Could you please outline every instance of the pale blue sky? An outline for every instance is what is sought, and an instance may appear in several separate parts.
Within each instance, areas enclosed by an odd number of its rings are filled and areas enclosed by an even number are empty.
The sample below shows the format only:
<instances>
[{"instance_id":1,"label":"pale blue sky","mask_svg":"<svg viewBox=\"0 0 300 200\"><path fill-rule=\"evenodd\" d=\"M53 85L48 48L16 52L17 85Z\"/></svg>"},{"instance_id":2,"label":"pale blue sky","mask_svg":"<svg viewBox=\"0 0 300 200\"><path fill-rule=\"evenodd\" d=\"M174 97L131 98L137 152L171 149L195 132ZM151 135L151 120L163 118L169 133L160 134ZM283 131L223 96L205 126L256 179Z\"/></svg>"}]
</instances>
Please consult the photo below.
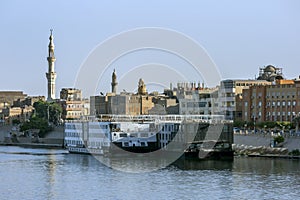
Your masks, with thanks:
<instances>
[{"instance_id":1,"label":"pale blue sky","mask_svg":"<svg viewBox=\"0 0 300 200\"><path fill-rule=\"evenodd\" d=\"M205 48L217 66L223 79L232 78L254 78L258 73L258 68L270 64L283 68L283 72L287 78L296 78L300 73L299 65L300 61L299 51L300 43L300 1L195 1L159 1L77 1L21 1L7 0L0 3L0 47L1 69L0 90L21 90L30 95L46 95L47 84L45 74L47 70L47 47L50 27L54 29L54 41L56 49L57 94L62 87L73 87L78 70L85 59L96 46L107 38L120 32L140 27L158 27L176 30L192 38Z\"/></svg>"}]
</instances>

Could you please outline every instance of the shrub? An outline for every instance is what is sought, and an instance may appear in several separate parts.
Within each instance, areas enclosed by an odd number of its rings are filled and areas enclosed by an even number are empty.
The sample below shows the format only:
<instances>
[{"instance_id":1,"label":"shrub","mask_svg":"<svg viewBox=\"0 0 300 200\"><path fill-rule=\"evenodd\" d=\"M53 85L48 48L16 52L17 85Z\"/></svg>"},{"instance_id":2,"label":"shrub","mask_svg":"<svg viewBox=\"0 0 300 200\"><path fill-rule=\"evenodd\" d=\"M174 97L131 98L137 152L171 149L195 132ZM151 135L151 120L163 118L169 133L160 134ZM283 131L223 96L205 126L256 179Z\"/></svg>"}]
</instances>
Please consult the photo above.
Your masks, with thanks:
<instances>
[{"instance_id":1,"label":"shrub","mask_svg":"<svg viewBox=\"0 0 300 200\"><path fill-rule=\"evenodd\" d=\"M275 144L278 144L284 142L284 137L282 136L276 136L274 139Z\"/></svg>"},{"instance_id":2,"label":"shrub","mask_svg":"<svg viewBox=\"0 0 300 200\"><path fill-rule=\"evenodd\" d=\"M296 149L294 150L290 152L289 151L289 155L298 156L300 156L300 152L299 149Z\"/></svg>"}]
</instances>

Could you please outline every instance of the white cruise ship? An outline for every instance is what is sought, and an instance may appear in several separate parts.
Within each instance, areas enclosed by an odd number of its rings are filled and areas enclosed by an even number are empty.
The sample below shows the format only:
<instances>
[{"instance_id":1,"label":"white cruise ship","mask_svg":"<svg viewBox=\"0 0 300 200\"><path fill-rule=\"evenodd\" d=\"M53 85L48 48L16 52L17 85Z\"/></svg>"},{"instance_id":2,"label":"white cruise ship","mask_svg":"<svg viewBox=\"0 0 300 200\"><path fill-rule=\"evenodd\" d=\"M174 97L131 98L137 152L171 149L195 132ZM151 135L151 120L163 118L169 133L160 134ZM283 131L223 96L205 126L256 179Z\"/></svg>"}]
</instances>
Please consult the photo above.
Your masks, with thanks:
<instances>
[{"instance_id":1,"label":"white cruise ship","mask_svg":"<svg viewBox=\"0 0 300 200\"><path fill-rule=\"evenodd\" d=\"M79 153L100 154L113 153L118 150L122 149L130 152L145 153L155 151L159 149L166 150L177 150L183 153L187 144L196 140L213 139L225 140L232 144L233 142L232 125L232 121L226 121L222 115L143 115L139 116L119 115L101 115L99 118L91 117L85 120L67 121L65 124L65 147L72 153ZM217 130L220 124L221 130Z\"/></svg>"}]
</instances>

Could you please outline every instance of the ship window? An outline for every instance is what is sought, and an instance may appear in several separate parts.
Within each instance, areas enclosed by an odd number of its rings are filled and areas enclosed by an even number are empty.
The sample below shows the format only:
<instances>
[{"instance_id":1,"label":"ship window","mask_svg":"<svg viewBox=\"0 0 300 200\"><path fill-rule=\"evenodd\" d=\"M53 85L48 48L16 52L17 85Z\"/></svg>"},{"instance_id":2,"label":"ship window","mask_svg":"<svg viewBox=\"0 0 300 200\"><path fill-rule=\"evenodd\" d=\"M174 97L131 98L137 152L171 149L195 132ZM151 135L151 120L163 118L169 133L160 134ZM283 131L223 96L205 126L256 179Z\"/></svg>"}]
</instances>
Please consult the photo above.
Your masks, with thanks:
<instances>
[{"instance_id":1,"label":"ship window","mask_svg":"<svg viewBox=\"0 0 300 200\"><path fill-rule=\"evenodd\" d=\"M127 134L126 133L122 133L121 132L120 137L127 137Z\"/></svg>"},{"instance_id":2,"label":"ship window","mask_svg":"<svg viewBox=\"0 0 300 200\"><path fill-rule=\"evenodd\" d=\"M132 133L131 132L130 137L138 137L138 134L136 133Z\"/></svg>"},{"instance_id":3,"label":"ship window","mask_svg":"<svg viewBox=\"0 0 300 200\"><path fill-rule=\"evenodd\" d=\"M141 133L140 136L143 137L148 137L148 133Z\"/></svg>"},{"instance_id":4,"label":"ship window","mask_svg":"<svg viewBox=\"0 0 300 200\"><path fill-rule=\"evenodd\" d=\"M145 146L145 142L141 142L141 146Z\"/></svg>"}]
</instances>

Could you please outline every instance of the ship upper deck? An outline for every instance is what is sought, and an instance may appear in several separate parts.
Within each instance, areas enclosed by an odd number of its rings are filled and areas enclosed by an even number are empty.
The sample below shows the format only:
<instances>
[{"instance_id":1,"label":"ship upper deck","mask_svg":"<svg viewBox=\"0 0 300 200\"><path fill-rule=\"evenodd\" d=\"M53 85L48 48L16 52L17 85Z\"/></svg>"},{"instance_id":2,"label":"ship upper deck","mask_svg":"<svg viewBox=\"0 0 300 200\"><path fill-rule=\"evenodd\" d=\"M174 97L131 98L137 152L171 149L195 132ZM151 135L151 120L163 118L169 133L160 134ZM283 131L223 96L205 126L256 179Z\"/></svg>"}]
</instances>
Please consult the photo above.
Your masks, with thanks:
<instances>
[{"instance_id":1,"label":"ship upper deck","mask_svg":"<svg viewBox=\"0 0 300 200\"><path fill-rule=\"evenodd\" d=\"M186 122L187 123L191 122L198 123L207 123L211 124L218 123L233 123L233 121L231 120L225 120L225 117L222 115L100 115L98 116L85 116L80 120L75 120L65 121L68 122L82 122L86 121L103 122L126 122L147 123L182 123Z\"/></svg>"}]
</instances>

